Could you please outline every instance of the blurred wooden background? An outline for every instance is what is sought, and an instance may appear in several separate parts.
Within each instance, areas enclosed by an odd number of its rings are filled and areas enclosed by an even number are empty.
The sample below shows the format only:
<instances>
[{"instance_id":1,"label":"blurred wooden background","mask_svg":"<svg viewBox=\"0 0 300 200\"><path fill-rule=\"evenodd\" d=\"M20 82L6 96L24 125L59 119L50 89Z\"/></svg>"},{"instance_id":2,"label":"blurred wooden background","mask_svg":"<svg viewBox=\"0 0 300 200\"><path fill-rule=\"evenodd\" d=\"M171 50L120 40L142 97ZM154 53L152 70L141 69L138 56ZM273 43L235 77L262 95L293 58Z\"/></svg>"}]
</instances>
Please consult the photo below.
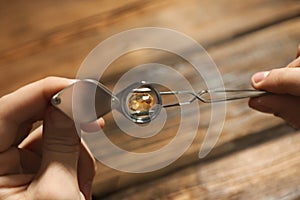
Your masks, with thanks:
<instances>
[{"instance_id":1,"label":"blurred wooden background","mask_svg":"<svg viewBox=\"0 0 300 200\"><path fill-rule=\"evenodd\" d=\"M300 42L300 0L248 0L244 1L232 0L192 0L188 1L176 0L161 1L157 0L132 0L120 1L112 0L90 1L76 0L54 1L50 0L34 1L0 0L0 86L0 96L11 92L23 85L50 75L74 78L78 68L85 57L97 44L115 33L137 27L154 26L174 29L190 36L199 42L208 52L218 66L227 87L250 87L249 80L252 74L256 72L284 66L295 58L297 47ZM144 174L133 174L116 171L98 163L98 171L94 183L94 191L95 199L172 199L176 200L197 199L300 199L300 142L299 133L287 125L283 121L272 116L259 113L248 108L246 100L228 102L226 119L222 134L214 150L205 159L199 159L197 155L206 130L206 124L203 122L193 143L183 156L171 165L158 171ZM168 132L148 141L137 141L119 133L119 129L109 120L104 132L111 132L111 140L121 147L133 151L142 152L155 149L167 143L177 128L176 124L167 124ZM107 75L106 80L108 85L117 80L114 73L122 74L127 66L139 63L134 56L125 63L119 63L119 69ZM155 54L150 59L176 66L177 59ZM203 119L209 118L209 105L199 104L203 110ZM176 115L170 120L176 123Z\"/></svg>"}]
</instances>

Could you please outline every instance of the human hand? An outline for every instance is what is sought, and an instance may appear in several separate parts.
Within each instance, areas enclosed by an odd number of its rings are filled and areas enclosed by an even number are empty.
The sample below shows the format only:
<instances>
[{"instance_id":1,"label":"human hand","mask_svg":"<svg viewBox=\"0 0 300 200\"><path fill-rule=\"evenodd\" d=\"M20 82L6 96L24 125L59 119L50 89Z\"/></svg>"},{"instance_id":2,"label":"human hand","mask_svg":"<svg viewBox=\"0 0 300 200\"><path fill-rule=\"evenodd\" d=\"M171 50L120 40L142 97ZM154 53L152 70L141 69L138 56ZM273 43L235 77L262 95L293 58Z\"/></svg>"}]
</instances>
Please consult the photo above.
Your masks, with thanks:
<instances>
[{"instance_id":1,"label":"human hand","mask_svg":"<svg viewBox=\"0 0 300 200\"><path fill-rule=\"evenodd\" d=\"M81 142L74 125L73 121L57 110L49 104L51 96L73 82L69 79L50 77L30 84L10 94L0 98L0 187L0 199L11 200L19 199L30 200L35 199L76 200L91 199L91 186L93 178L95 174L95 167L94 160ZM43 127L40 127L30 133L33 123L43 119ZM100 122L99 126L103 126L104 121Z\"/></svg>"},{"instance_id":2,"label":"human hand","mask_svg":"<svg viewBox=\"0 0 300 200\"><path fill-rule=\"evenodd\" d=\"M278 69L274 69L268 72L259 72L253 75L252 80L252 84L254 88L260 90L264 90L272 93L272 94L254 98L251 98L249 102L249 106L259 111L267 113L272 113L276 116L281 117L294 127L300 129L300 64L300 45L299 45L296 59L286 66L286 67Z\"/></svg>"}]
</instances>

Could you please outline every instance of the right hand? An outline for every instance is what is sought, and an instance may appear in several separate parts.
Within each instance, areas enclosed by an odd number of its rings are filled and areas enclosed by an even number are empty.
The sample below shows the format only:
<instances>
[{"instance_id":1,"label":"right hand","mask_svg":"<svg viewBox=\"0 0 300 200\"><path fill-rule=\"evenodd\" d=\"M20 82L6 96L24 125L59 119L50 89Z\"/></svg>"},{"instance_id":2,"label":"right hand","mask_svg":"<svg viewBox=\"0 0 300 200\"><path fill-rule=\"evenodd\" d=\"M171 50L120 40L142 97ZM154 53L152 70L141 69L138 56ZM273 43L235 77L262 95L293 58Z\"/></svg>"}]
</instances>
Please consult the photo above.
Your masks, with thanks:
<instances>
[{"instance_id":1,"label":"right hand","mask_svg":"<svg viewBox=\"0 0 300 200\"><path fill-rule=\"evenodd\" d=\"M281 117L294 127L300 129L300 45L299 45L296 59L294 60L284 68L274 69L270 71L260 72L253 75L252 80L252 85L255 89L260 90L264 90L273 94L252 98L251 98L249 102L249 106L259 111L267 113L272 113L276 116Z\"/></svg>"}]
</instances>

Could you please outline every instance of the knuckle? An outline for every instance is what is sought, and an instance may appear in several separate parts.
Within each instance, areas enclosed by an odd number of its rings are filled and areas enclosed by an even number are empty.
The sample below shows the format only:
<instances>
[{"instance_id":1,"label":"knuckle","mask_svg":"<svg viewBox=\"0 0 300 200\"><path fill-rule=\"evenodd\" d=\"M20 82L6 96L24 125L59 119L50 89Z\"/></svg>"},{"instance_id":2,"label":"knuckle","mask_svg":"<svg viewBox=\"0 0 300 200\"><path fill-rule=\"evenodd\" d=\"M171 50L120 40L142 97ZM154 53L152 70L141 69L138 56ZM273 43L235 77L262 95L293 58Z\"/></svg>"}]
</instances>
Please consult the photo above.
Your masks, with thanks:
<instances>
[{"instance_id":1,"label":"knuckle","mask_svg":"<svg viewBox=\"0 0 300 200\"><path fill-rule=\"evenodd\" d=\"M287 80L288 73L286 68L283 68L279 69L274 69L270 71L269 77L268 77L270 81L269 82L269 87L272 87L272 91L273 90L275 91L273 92L284 93L285 88L286 88L288 83Z\"/></svg>"},{"instance_id":2,"label":"knuckle","mask_svg":"<svg viewBox=\"0 0 300 200\"><path fill-rule=\"evenodd\" d=\"M44 98L48 100L49 96L48 95L48 89L57 79L58 78L53 76L50 76L46 77L40 80L40 84L42 89L42 91Z\"/></svg>"},{"instance_id":3,"label":"knuckle","mask_svg":"<svg viewBox=\"0 0 300 200\"><path fill-rule=\"evenodd\" d=\"M58 137L49 137L44 139L44 147L45 151L68 154L73 155L80 153L79 152L79 142L80 142L78 138Z\"/></svg>"}]
</instances>

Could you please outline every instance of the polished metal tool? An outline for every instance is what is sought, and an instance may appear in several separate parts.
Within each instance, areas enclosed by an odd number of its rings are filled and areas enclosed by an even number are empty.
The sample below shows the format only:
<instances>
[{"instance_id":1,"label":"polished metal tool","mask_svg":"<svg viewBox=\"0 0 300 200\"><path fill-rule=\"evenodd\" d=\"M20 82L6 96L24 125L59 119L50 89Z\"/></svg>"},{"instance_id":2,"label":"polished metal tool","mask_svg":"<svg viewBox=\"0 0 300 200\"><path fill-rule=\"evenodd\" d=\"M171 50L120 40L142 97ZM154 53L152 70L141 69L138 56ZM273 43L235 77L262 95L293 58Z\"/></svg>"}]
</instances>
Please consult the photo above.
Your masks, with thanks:
<instances>
[{"instance_id":1,"label":"polished metal tool","mask_svg":"<svg viewBox=\"0 0 300 200\"><path fill-rule=\"evenodd\" d=\"M266 94L266 91L261 91L249 89L245 90L203 90L198 93L191 91L159 91L154 83L141 82L135 83L127 87L122 91L115 95L100 82L90 79L86 79L84 80L80 80L62 90L53 96L51 101L53 105L59 109L71 118L82 123L86 123L91 122L105 115L113 109L117 110L130 120L136 123L142 124L147 123L156 118L160 112L161 108L165 108L178 106L182 106L193 103L196 99L204 103L212 103L224 101L235 100L244 98L255 97ZM163 104L162 95L187 95L191 96L190 100L183 102L178 102L170 104Z\"/></svg>"}]
</instances>

